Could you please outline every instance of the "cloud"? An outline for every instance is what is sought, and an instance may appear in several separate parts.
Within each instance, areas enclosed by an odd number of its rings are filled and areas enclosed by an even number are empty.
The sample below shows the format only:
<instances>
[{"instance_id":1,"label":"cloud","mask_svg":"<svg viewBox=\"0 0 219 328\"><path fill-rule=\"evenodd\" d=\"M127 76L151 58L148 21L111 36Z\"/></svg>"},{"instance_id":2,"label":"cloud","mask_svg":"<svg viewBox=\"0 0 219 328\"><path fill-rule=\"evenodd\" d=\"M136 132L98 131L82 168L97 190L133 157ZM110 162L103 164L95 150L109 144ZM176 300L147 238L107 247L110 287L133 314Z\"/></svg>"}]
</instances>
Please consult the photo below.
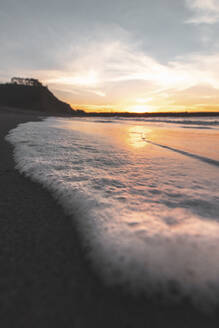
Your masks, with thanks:
<instances>
[{"instance_id":1,"label":"cloud","mask_svg":"<svg viewBox=\"0 0 219 328\"><path fill-rule=\"evenodd\" d=\"M194 14L191 18L187 20L187 23L198 24L213 24L218 22L219 20L219 2L216 0L186 0L187 5L194 13Z\"/></svg>"},{"instance_id":2,"label":"cloud","mask_svg":"<svg viewBox=\"0 0 219 328\"><path fill-rule=\"evenodd\" d=\"M206 10L212 11L217 10L218 6L219 6L217 0L187 0L188 5L192 6L190 7L192 8Z\"/></svg>"},{"instance_id":3,"label":"cloud","mask_svg":"<svg viewBox=\"0 0 219 328\"><path fill-rule=\"evenodd\" d=\"M37 4L31 0L27 3L23 0L18 3L13 0L7 0L2 8L4 13L1 18L0 25L2 30L7 30L7 34L0 34L1 51L0 75L2 82L15 75L36 77L49 86L58 97L73 104L83 104L87 106L108 106L116 108L124 108L130 105L139 105L139 99L147 99L154 98L149 103L157 108L167 107L176 102L177 94L197 85L208 85L212 88L219 88L219 70L217 32L214 25L203 24L197 28L196 24L205 21L209 23L219 18L219 5L217 1L209 0L191 0L186 2L182 1L168 0L168 4L162 0L151 2L138 0L134 3L130 0L113 0L114 10L111 10L112 4L105 1L93 0L72 1L66 0L61 4L58 0L45 2L41 0ZM186 100L181 100L176 105L181 106ZM186 20L194 24L184 24ZM209 89L206 89L206 97Z\"/></svg>"},{"instance_id":4,"label":"cloud","mask_svg":"<svg viewBox=\"0 0 219 328\"><path fill-rule=\"evenodd\" d=\"M26 76L30 75L40 79L51 88L53 92L62 99L71 103L73 107L78 106L103 109L112 108L119 110L126 110L126 108L135 108L136 111L138 106L150 106L150 110L168 110L172 108L182 110L188 106L195 107L200 101L197 92L193 97L185 91L200 85L205 86L198 94L207 97L211 94L211 89L219 89L219 53L205 54L195 53L184 56L178 57L165 64L161 63L141 49L141 45L130 38L125 40L121 39L113 40L103 38L101 41L93 40L90 42L79 44L75 46L71 44L63 49L63 54L59 53L57 60L62 62L62 65L58 65L59 69L22 71L22 75ZM205 103L212 106L219 100L215 98L205 98ZM142 102L149 99L148 104ZM20 75L18 70L15 74ZM184 90L184 96L181 95ZM203 98L201 102L203 105Z\"/></svg>"},{"instance_id":5,"label":"cloud","mask_svg":"<svg viewBox=\"0 0 219 328\"><path fill-rule=\"evenodd\" d=\"M156 88L164 88L185 89L198 84L208 84L215 88L219 88L219 54L217 53L207 55L203 55L196 53L183 57L179 57L174 60L170 61L165 65L160 63L156 60L143 52L137 47L130 43L127 44L117 41L109 43L93 44L90 48L86 47L87 51L83 49L78 53L78 57L75 58L71 65L68 64L65 71L56 72L62 76L54 80L47 79L47 82L54 81L69 85L86 86L102 87L114 83L123 83L127 81L147 81Z\"/></svg>"},{"instance_id":6,"label":"cloud","mask_svg":"<svg viewBox=\"0 0 219 328\"><path fill-rule=\"evenodd\" d=\"M163 107L168 108L173 105L182 109L182 105L186 105L195 106L195 102L199 102L198 93L193 98L185 92L185 97L179 96L183 91L188 90L200 85L205 86L199 93L203 96L208 97L212 90L219 90L219 54L217 53L206 55L202 55L198 53L191 54L187 56L176 58L165 65L160 63L156 60L142 51L138 45L134 45L130 42L113 41L102 43L92 43L89 47L78 49L77 56L72 60L68 59L65 69L58 71L50 71L44 72L45 79L44 82L53 88L63 90L68 89L69 93L67 96L68 101L74 104L83 104L102 107L109 106L119 109L124 109L130 106L139 105L139 99L143 99L150 100L150 105L160 109Z\"/></svg>"}]
</instances>

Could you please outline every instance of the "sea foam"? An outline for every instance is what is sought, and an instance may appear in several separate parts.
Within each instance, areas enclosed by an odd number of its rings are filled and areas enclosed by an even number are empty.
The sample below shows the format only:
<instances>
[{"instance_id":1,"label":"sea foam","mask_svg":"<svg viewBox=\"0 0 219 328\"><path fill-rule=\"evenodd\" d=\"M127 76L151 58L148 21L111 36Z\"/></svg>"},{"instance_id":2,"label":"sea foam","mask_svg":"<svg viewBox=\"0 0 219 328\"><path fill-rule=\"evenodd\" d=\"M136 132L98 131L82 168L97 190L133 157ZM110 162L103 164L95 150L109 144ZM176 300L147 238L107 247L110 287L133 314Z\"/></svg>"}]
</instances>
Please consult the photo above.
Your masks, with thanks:
<instances>
[{"instance_id":1,"label":"sea foam","mask_svg":"<svg viewBox=\"0 0 219 328\"><path fill-rule=\"evenodd\" d=\"M150 294L160 293L164 296L171 297L177 292L178 297L188 296L196 303L217 303L219 298L219 179L219 170L217 166L199 160L200 155L203 159L209 150L203 149L201 155L194 137L205 139L205 146L218 138L211 132L210 138L207 131L190 131L177 129L172 131L168 138L169 128L155 129L153 125L147 126L145 122L118 122L107 120L82 120L49 118L41 122L32 122L21 124L9 133L6 139L14 145L14 155L17 169L22 173L45 186L72 217L78 228L85 246L96 270L107 284L123 284L135 292L143 290ZM194 158L171 150L173 146L182 152L189 147L189 153L194 154ZM213 150L205 157L216 156L213 161L217 160L219 146L215 144L217 151ZM189 133L190 143L186 144L186 133Z\"/></svg>"}]
</instances>

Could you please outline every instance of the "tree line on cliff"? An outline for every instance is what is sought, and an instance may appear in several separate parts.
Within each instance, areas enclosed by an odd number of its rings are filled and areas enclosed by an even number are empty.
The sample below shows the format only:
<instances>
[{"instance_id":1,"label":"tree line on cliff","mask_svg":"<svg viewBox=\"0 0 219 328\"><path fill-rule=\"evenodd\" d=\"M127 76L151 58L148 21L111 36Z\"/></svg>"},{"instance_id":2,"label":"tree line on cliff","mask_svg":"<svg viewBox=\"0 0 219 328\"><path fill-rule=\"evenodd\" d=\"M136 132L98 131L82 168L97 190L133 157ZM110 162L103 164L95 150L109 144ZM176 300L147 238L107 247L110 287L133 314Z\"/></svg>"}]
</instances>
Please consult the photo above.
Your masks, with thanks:
<instances>
[{"instance_id":1,"label":"tree line on cliff","mask_svg":"<svg viewBox=\"0 0 219 328\"><path fill-rule=\"evenodd\" d=\"M70 105L62 101L55 97L51 91L38 80L33 78L27 78L13 77L9 83L4 83L0 84L0 106L19 108L33 110L47 113L51 114L68 115L79 115L84 112L72 109Z\"/></svg>"}]
</instances>

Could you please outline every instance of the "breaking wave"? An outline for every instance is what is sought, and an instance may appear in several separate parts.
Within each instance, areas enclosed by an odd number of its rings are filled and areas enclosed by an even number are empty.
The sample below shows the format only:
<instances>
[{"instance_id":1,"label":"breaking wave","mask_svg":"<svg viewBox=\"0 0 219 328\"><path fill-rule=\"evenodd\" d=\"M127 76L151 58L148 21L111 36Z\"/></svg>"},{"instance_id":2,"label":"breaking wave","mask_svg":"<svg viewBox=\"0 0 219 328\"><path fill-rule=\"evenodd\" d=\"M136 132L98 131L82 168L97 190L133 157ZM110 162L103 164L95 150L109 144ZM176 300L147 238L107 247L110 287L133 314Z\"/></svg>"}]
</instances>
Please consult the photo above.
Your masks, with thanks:
<instances>
[{"instance_id":1,"label":"breaking wave","mask_svg":"<svg viewBox=\"0 0 219 328\"><path fill-rule=\"evenodd\" d=\"M17 170L48 188L76 222L89 255L102 278L107 284L126 284L133 291L143 290L152 294L158 292L169 297L173 296L172 290L177 291L178 297L188 296L196 303L217 303L219 295L219 171L217 167L171 150L171 146L161 148L159 143L147 142L149 131L144 132L132 121L131 127L127 122L116 125L99 121L60 119L49 118L41 122L31 122L20 125L9 133L6 139L14 145L14 154ZM193 140L191 138L190 153L194 154Z\"/></svg>"}]
</instances>

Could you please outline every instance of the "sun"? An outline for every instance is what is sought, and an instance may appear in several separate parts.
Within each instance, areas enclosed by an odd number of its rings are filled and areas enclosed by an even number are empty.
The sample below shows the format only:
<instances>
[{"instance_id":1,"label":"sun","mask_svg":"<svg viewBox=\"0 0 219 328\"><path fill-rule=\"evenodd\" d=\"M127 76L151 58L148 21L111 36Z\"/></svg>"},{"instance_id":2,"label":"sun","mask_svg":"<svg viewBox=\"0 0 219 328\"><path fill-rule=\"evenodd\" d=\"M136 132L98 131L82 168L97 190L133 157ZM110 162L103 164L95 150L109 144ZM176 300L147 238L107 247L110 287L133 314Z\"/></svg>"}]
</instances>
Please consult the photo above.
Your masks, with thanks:
<instances>
[{"instance_id":1,"label":"sun","mask_svg":"<svg viewBox=\"0 0 219 328\"><path fill-rule=\"evenodd\" d=\"M149 105L143 105L137 104L139 105L133 105L129 106L128 111L134 113L139 113L152 112L154 111L154 107Z\"/></svg>"}]
</instances>

